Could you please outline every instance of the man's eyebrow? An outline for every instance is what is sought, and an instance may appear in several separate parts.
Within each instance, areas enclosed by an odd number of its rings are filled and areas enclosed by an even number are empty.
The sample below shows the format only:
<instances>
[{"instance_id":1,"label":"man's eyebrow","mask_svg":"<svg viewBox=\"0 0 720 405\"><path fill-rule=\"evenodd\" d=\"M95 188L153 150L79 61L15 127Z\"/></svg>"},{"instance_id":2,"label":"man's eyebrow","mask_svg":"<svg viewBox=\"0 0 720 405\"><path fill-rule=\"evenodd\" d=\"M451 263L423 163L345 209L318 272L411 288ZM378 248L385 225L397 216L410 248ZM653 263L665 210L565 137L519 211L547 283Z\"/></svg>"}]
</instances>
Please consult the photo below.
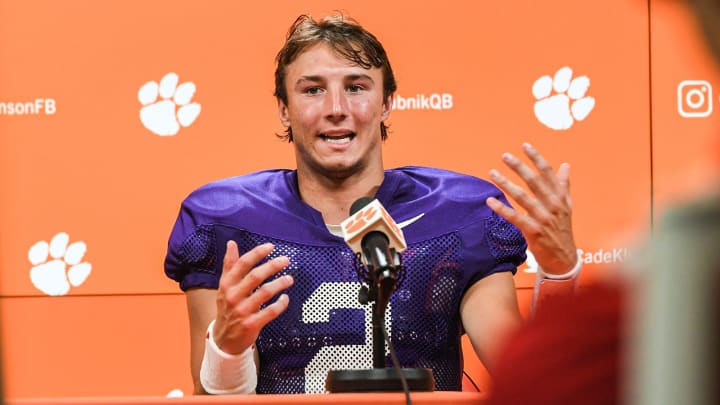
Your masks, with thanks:
<instances>
[{"instance_id":1,"label":"man's eyebrow","mask_svg":"<svg viewBox=\"0 0 720 405\"><path fill-rule=\"evenodd\" d=\"M369 80L370 82L374 82L374 80L369 75L363 74L355 74L351 75L347 75L346 79L351 81L358 80Z\"/></svg>"},{"instance_id":2,"label":"man's eyebrow","mask_svg":"<svg viewBox=\"0 0 720 405\"><path fill-rule=\"evenodd\" d=\"M306 81L315 82L319 82L323 81L323 80L322 76L314 75L311 75L307 76L302 76L297 80L296 84L299 84Z\"/></svg>"},{"instance_id":3,"label":"man's eyebrow","mask_svg":"<svg viewBox=\"0 0 720 405\"><path fill-rule=\"evenodd\" d=\"M315 82L313 83L322 82L326 79L319 75L308 75L306 76L302 76L297 80L296 85L299 85L304 82ZM349 81L362 80L367 80L371 82L375 82L374 81L371 76L364 74L353 74L345 77L345 80Z\"/></svg>"}]
</instances>

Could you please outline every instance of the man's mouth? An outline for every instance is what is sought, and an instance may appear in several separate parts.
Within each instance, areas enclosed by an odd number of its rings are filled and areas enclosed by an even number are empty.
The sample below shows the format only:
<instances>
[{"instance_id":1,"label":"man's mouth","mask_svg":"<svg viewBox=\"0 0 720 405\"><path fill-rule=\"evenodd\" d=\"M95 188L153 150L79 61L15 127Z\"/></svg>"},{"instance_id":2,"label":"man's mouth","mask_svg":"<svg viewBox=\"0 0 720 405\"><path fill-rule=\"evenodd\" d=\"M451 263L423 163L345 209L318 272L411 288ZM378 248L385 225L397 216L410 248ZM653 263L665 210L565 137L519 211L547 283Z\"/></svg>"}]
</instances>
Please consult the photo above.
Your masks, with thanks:
<instances>
[{"instance_id":1,"label":"man's mouth","mask_svg":"<svg viewBox=\"0 0 720 405\"><path fill-rule=\"evenodd\" d=\"M331 135L321 134L320 137L325 141L329 143L340 144L347 143L351 141L355 136L355 133L347 133L349 134L337 135Z\"/></svg>"}]
</instances>

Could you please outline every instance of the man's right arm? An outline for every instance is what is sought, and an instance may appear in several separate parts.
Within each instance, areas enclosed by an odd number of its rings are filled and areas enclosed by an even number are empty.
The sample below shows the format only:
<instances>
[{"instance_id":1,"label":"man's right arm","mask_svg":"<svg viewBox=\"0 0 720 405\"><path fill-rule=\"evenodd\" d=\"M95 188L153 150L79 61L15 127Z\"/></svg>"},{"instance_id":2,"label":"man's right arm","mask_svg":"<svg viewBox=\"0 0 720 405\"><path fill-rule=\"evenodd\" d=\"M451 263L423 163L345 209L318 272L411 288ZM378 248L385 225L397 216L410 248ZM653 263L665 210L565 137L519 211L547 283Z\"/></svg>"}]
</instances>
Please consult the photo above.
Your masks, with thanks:
<instances>
[{"instance_id":1,"label":"man's right arm","mask_svg":"<svg viewBox=\"0 0 720 405\"><path fill-rule=\"evenodd\" d=\"M267 256L275 247L270 244L260 245L240 256L235 241L229 241L223 263L223 270L217 290L202 288L189 289L186 293L191 339L191 370L195 394L231 394L255 392L257 356L250 360L248 356L261 329L285 310L289 301L288 295L281 293L293 284L292 276L286 275L265 282L288 265L288 257L280 256L255 267L259 261ZM280 294L276 302L268 303L269 299ZM211 322L214 328L209 329Z\"/></svg>"},{"instance_id":2,"label":"man's right arm","mask_svg":"<svg viewBox=\"0 0 720 405\"><path fill-rule=\"evenodd\" d=\"M190 339L191 371L193 382L195 395L206 394L200 382L200 370L205 348L205 336L210 322L215 319L217 308L216 304L217 290L202 288L189 289L186 293L186 300L190 326Z\"/></svg>"}]
</instances>

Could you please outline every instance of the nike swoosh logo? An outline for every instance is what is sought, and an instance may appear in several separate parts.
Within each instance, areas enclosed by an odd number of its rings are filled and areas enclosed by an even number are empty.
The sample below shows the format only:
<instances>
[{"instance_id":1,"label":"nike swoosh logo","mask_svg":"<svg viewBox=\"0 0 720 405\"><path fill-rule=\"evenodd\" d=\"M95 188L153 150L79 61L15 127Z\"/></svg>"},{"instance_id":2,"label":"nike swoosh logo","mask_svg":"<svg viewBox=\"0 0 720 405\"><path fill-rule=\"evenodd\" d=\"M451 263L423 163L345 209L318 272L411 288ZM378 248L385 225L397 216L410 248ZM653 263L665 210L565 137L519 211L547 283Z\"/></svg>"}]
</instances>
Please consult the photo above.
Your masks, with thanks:
<instances>
[{"instance_id":1,"label":"nike swoosh logo","mask_svg":"<svg viewBox=\"0 0 720 405\"><path fill-rule=\"evenodd\" d=\"M407 220L398 223L398 227L402 229L409 225L410 225L415 222L421 218L425 215L425 213L421 213L421 214Z\"/></svg>"}]
</instances>

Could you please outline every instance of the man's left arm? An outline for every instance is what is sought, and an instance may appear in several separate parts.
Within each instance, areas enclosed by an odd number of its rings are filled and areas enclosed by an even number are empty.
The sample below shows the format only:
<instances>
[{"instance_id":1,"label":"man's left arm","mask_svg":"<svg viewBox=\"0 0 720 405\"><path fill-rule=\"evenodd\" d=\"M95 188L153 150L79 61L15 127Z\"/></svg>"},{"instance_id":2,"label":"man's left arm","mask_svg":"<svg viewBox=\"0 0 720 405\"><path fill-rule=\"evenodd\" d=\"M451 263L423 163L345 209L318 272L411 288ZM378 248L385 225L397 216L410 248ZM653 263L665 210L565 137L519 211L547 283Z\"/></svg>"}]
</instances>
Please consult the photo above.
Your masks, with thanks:
<instances>
[{"instance_id":1,"label":"man's left arm","mask_svg":"<svg viewBox=\"0 0 720 405\"><path fill-rule=\"evenodd\" d=\"M507 271L492 274L477 281L465 292L460 305L460 311L463 327L469 338L475 352L486 367L492 371L494 355L506 336L520 325L522 321L518 306L512 272Z\"/></svg>"},{"instance_id":2,"label":"man's left arm","mask_svg":"<svg viewBox=\"0 0 720 405\"><path fill-rule=\"evenodd\" d=\"M526 143L522 148L535 167L534 171L520 160L508 152L503 155L503 162L526 183L531 193L527 193L524 189L510 181L496 170L490 172L492 181L526 211L522 213L492 197L488 198L486 204L495 212L520 229L527 241L529 250L533 253L539 267L535 289L533 303L541 302L544 295L550 295L572 293L581 270L581 263L574 240L572 226L572 203L569 190L569 164L563 162L556 173L552 167L534 147Z\"/></svg>"}]
</instances>

